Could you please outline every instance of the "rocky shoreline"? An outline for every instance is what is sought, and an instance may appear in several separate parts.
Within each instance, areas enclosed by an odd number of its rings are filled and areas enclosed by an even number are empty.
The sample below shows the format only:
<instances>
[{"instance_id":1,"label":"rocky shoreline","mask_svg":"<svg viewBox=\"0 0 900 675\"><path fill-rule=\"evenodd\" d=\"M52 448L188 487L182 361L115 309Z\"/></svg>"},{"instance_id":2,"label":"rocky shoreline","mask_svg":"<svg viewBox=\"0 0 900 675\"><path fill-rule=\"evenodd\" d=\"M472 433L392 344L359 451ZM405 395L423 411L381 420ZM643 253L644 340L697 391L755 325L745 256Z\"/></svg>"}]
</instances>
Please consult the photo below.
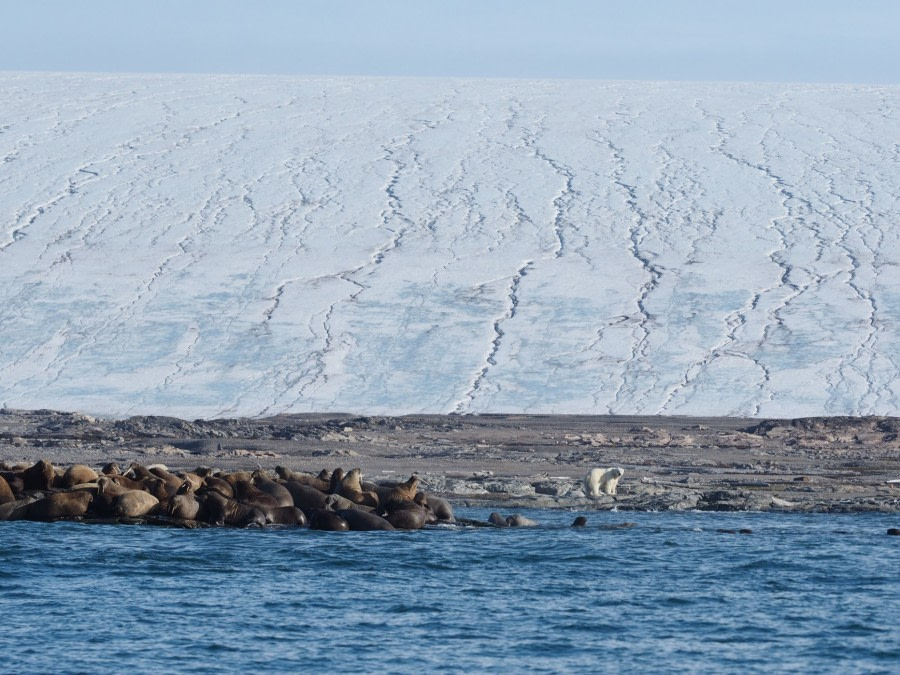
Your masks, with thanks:
<instances>
[{"instance_id":1,"label":"rocky shoreline","mask_svg":"<svg viewBox=\"0 0 900 675\"><path fill-rule=\"evenodd\" d=\"M11 463L35 462L43 458L59 466L82 464L98 467L107 462L152 464L161 463L174 470L191 470L199 466L233 470L259 467L271 471L278 465L316 473L323 469L359 467L369 480L402 480L416 472L424 489L457 505L500 505L504 508L561 508L583 510L652 511L681 510L823 512L899 512L900 508L900 419L889 417L831 417L772 420L733 418L531 415L414 415L393 417L332 414L283 415L260 419L183 420L170 417L139 416L121 420L96 418L73 412L1 409L0 414L0 461ZM582 489L582 477L593 467L623 467L624 473L615 496L586 497Z\"/></svg>"}]
</instances>

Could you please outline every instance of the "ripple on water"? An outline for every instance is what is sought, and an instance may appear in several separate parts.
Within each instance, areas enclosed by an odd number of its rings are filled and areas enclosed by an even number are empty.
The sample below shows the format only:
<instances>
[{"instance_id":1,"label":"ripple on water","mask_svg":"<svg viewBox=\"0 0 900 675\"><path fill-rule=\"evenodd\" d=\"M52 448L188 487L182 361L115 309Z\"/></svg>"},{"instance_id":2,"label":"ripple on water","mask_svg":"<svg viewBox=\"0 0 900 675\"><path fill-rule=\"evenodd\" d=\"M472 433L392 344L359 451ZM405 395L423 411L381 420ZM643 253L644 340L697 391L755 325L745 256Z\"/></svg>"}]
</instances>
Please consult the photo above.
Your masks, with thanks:
<instances>
[{"instance_id":1,"label":"ripple on water","mask_svg":"<svg viewBox=\"0 0 900 675\"><path fill-rule=\"evenodd\" d=\"M628 669L648 671L697 670L728 672L883 670L898 661L900 615L891 599L898 595L896 548L883 533L890 518L876 515L807 517L767 514L628 514L637 526L619 530L601 529L621 521L617 514L591 514L589 528L570 529L571 512L523 512L549 526L535 529L451 529L413 533L322 533L303 530L175 530L74 524L0 523L0 609L5 617L0 646L16 656L10 670L53 671L58 654L78 654L70 669L102 672L111 654L118 670L146 666L183 672L208 670L210 662L225 670L303 670L313 659L335 670L415 671L500 669L539 672L594 670L611 654L628 653ZM41 623L42 648L29 644L36 620ZM753 536L722 535L714 530L752 528Z\"/></svg>"}]
</instances>

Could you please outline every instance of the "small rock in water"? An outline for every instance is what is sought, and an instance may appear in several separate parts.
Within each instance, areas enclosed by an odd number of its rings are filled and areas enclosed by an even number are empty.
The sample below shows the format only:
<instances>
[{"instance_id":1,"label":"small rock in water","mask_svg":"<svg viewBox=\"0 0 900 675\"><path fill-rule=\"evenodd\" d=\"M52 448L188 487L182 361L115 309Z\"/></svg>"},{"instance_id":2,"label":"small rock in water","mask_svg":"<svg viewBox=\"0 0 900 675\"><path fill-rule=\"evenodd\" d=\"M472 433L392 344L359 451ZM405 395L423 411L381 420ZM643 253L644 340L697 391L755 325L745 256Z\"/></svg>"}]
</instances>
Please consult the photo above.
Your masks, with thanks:
<instances>
[{"instance_id":1,"label":"small rock in water","mask_svg":"<svg viewBox=\"0 0 900 675\"><path fill-rule=\"evenodd\" d=\"M900 528L890 528L887 530L887 534L893 536L900 536Z\"/></svg>"}]
</instances>

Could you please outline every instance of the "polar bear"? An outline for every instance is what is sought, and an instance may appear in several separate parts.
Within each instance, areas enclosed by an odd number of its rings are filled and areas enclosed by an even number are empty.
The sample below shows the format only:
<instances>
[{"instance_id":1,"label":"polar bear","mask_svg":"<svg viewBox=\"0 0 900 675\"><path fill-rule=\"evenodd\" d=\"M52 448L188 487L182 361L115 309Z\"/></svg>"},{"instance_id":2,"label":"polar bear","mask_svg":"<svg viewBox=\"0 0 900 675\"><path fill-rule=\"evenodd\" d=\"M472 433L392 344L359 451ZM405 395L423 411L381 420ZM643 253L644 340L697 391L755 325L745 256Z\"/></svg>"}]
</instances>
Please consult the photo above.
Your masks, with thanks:
<instances>
[{"instance_id":1,"label":"polar bear","mask_svg":"<svg viewBox=\"0 0 900 675\"><path fill-rule=\"evenodd\" d=\"M589 471L585 477L583 483L585 495L594 498L598 498L601 494L615 495L618 482L624 473L624 469L615 467L613 468L595 468Z\"/></svg>"}]
</instances>

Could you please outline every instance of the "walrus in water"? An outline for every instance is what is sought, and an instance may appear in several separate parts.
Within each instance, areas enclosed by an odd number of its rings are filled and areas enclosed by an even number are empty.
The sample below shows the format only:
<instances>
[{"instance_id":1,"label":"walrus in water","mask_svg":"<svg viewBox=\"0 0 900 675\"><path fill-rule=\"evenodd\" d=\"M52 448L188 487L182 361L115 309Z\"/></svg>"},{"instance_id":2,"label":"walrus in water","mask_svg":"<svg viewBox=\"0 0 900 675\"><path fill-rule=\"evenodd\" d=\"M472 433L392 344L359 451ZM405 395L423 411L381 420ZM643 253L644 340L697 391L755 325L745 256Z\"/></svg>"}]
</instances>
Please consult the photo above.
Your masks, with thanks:
<instances>
[{"instance_id":1,"label":"walrus in water","mask_svg":"<svg viewBox=\"0 0 900 675\"><path fill-rule=\"evenodd\" d=\"M572 525L572 527L585 527L587 523L587 518L584 516L577 516Z\"/></svg>"},{"instance_id":2,"label":"walrus in water","mask_svg":"<svg viewBox=\"0 0 900 675\"><path fill-rule=\"evenodd\" d=\"M498 527L509 527L509 524L506 519L502 515L497 512L493 512L489 515L488 522Z\"/></svg>"},{"instance_id":3,"label":"walrus in water","mask_svg":"<svg viewBox=\"0 0 900 675\"><path fill-rule=\"evenodd\" d=\"M229 525L243 527L254 525L264 526L266 522L265 514L260 509L246 505L225 497L219 493L211 490L207 493L206 504L209 522L218 525Z\"/></svg>"},{"instance_id":4,"label":"walrus in water","mask_svg":"<svg viewBox=\"0 0 900 675\"><path fill-rule=\"evenodd\" d=\"M373 513L357 509L343 509L335 512L348 523L350 530L357 531L374 531L378 530L387 531L392 531L396 529L393 525L384 518Z\"/></svg>"},{"instance_id":5,"label":"walrus in water","mask_svg":"<svg viewBox=\"0 0 900 675\"><path fill-rule=\"evenodd\" d=\"M265 515L267 524L278 525L291 525L302 526L307 524L307 518L302 510L294 506L280 506L277 507L261 509Z\"/></svg>"},{"instance_id":6,"label":"walrus in water","mask_svg":"<svg viewBox=\"0 0 900 675\"><path fill-rule=\"evenodd\" d=\"M514 514L507 517L506 520L507 524L511 527L533 527L538 526L537 522L519 514Z\"/></svg>"},{"instance_id":7,"label":"walrus in water","mask_svg":"<svg viewBox=\"0 0 900 675\"><path fill-rule=\"evenodd\" d=\"M388 512L386 518L396 529L415 530L423 528L427 521L428 512L426 508L410 500L399 501L393 500L387 504Z\"/></svg>"},{"instance_id":8,"label":"walrus in water","mask_svg":"<svg viewBox=\"0 0 900 675\"><path fill-rule=\"evenodd\" d=\"M314 530L333 531L349 531L350 527L348 522L338 515L336 512L324 510L313 510L310 516L309 523L310 529Z\"/></svg>"},{"instance_id":9,"label":"walrus in water","mask_svg":"<svg viewBox=\"0 0 900 675\"><path fill-rule=\"evenodd\" d=\"M25 512L24 518L28 520L51 521L63 518L83 517L92 501L93 496L88 491L72 491L55 493L24 506Z\"/></svg>"}]
</instances>

